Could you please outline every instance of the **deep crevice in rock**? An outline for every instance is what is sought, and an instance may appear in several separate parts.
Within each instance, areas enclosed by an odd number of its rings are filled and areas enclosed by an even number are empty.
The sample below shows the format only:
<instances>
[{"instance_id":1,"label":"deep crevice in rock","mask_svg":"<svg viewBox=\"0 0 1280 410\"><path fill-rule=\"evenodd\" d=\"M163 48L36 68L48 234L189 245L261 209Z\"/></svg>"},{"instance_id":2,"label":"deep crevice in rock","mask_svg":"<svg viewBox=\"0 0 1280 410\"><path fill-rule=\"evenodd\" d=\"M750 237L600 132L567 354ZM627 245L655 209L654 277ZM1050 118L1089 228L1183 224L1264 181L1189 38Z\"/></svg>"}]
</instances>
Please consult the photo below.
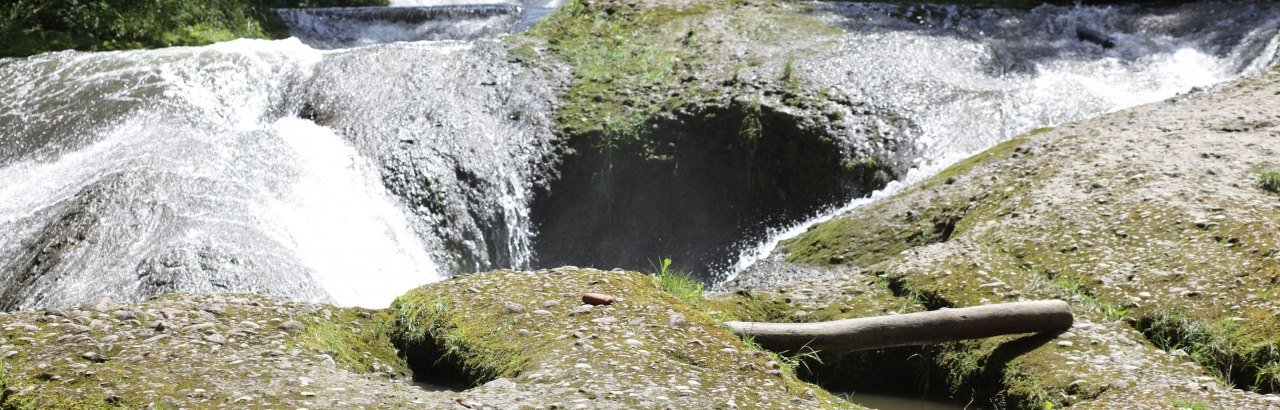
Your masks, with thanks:
<instances>
[{"instance_id":1,"label":"deep crevice in rock","mask_svg":"<svg viewBox=\"0 0 1280 410\"><path fill-rule=\"evenodd\" d=\"M1263 394L1280 393L1280 380L1267 370L1280 366L1280 348L1267 344L1250 345L1232 340L1230 325L1225 322L1214 323L1202 321L1176 314L1160 313L1126 321L1156 347L1166 351L1182 350L1193 360L1212 371L1216 377L1231 387Z\"/></svg>"},{"instance_id":2,"label":"deep crevice in rock","mask_svg":"<svg viewBox=\"0 0 1280 410\"><path fill-rule=\"evenodd\" d=\"M847 143L803 124L800 117L756 104L734 103L727 105L678 110L671 118L654 118L626 129L570 138L560 170L560 178L539 194L533 205L533 220L539 233L535 246L538 266L581 265L646 269L658 258L668 257L706 281L733 263L740 247L765 236L770 228L795 223L830 206L870 192L890 181L892 169L880 159L863 153L851 153Z\"/></svg>"}]
</instances>

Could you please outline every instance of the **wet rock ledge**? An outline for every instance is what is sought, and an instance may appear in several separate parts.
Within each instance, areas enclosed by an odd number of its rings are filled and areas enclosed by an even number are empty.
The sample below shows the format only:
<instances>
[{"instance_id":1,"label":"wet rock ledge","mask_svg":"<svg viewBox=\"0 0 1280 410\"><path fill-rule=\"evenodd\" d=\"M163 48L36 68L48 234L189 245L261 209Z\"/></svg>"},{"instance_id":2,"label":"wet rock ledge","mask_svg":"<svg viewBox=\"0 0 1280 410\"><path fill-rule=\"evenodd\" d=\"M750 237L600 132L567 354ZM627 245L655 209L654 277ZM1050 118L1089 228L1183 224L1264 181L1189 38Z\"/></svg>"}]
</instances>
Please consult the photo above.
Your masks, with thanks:
<instances>
[{"instance_id":1,"label":"wet rock ledge","mask_svg":"<svg viewBox=\"0 0 1280 410\"><path fill-rule=\"evenodd\" d=\"M846 405L822 389L800 381L772 355L746 345L702 309L659 290L653 277L637 273L567 267L533 272L498 271L468 275L421 287L397 299L389 310L372 310L280 301L261 296L173 294L126 306L102 299L78 308L29 310L0 314L0 349L4 408L128 407L239 408L664 408L810 408ZM583 304L584 292L615 296L613 304L596 306ZM411 377L438 387L425 389L411 383Z\"/></svg>"}]
</instances>

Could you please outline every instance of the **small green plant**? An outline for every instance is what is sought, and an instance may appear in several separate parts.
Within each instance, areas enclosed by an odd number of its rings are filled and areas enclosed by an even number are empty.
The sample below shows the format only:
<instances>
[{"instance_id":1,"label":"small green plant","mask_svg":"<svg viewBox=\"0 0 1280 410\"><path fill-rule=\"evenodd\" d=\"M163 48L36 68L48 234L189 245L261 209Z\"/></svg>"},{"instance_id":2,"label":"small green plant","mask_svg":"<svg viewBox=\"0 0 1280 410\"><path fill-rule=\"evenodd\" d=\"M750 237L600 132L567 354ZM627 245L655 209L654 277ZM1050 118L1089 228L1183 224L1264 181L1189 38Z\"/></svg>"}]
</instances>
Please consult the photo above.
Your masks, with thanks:
<instances>
[{"instance_id":1,"label":"small green plant","mask_svg":"<svg viewBox=\"0 0 1280 410\"><path fill-rule=\"evenodd\" d=\"M607 155L614 153L625 147L636 146L643 146L648 139L645 127L647 116L643 115L635 115L620 119L606 118L601 139L598 143L598 148Z\"/></svg>"},{"instance_id":2,"label":"small green plant","mask_svg":"<svg viewBox=\"0 0 1280 410\"><path fill-rule=\"evenodd\" d=\"M807 345L800 347L797 352L784 352L777 354L776 358L780 364L780 366L785 373L795 376L798 368L803 367L808 372L810 363L823 364L818 351L811 348Z\"/></svg>"},{"instance_id":3,"label":"small green plant","mask_svg":"<svg viewBox=\"0 0 1280 410\"><path fill-rule=\"evenodd\" d=\"M746 347L767 353L774 360L778 363L780 370L789 375L795 376L797 369L802 367L809 372L809 363L823 364L818 351L811 348L807 345L803 346L796 352L785 351L780 353L768 350L759 345L755 340L754 335L740 335L741 340Z\"/></svg>"},{"instance_id":4,"label":"small green plant","mask_svg":"<svg viewBox=\"0 0 1280 410\"><path fill-rule=\"evenodd\" d=\"M1176 401L1172 403L1172 406L1178 409L1197 410L1208 410L1209 406L1204 403L1200 402L1184 401Z\"/></svg>"},{"instance_id":5,"label":"small green plant","mask_svg":"<svg viewBox=\"0 0 1280 410\"><path fill-rule=\"evenodd\" d=\"M1261 187L1265 190L1275 193L1280 193L1280 171L1266 171L1259 174L1259 182Z\"/></svg>"},{"instance_id":6,"label":"small green plant","mask_svg":"<svg viewBox=\"0 0 1280 410\"><path fill-rule=\"evenodd\" d=\"M793 58L788 58L785 63L785 64L781 78L782 81L787 82L791 81L793 78Z\"/></svg>"},{"instance_id":7,"label":"small green plant","mask_svg":"<svg viewBox=\"0 0 1280 410\"><path fill-rule=\"evenodd\" d=\"M653 266L653 274L656 278L660 289L684 301L697 305L702 302L703 283L685 271L674 269L670 258L663 258Z\"/></svg>"},{"instance_id":8,"label":"small green plant","mask_svg":"<svg viewBox=\"0 0 1280 410\"><path fill-rule=\"evenodd\" d=\"M746 113L740 125L739 134L750 142L754 151L755 144L762 136L763 132L762 123L760 119L761 110L761 106L758 101L754 101L747 105Z\"/></svg>"}]
</instances>

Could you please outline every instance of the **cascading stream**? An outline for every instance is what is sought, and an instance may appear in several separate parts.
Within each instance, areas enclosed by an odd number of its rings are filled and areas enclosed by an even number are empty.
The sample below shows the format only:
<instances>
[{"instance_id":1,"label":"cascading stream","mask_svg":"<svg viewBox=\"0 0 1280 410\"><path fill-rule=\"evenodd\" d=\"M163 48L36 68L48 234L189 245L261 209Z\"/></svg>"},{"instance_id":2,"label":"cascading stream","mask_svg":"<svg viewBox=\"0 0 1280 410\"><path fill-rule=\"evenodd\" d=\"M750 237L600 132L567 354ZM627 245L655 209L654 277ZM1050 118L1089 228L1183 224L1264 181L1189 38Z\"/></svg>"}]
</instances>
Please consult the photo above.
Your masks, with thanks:
<instances>
[{"instance_id":1,"label":"cascading stream","mask_svg":"<svg viewBox=\"0 0 1280 410\"><path fill-rule=\"evenodd\" d=\"M307 81L322 55L294 40L273 42L243 40L206 47L111 53L57 53L9 63L0 68L0 94L21 97L7 100L0 127L4 147L0 172L0 267L5 279L2 301L5 307L65 305L100 295L132 300L170 291L234 291L371 306L384 304L404 289L440 277L440 272L408 225L401 209L381 188L374 167L333 131L296 117L296 89Z\"/></svg>"},{"instance_id":2,"label":"cascading stream","mask_svg":"<svg viewBox=\"0 0 1280 410\"><path fill-rule=\"evenodd\" d=\"M549 148L553 86L508 60L502 46L482 40L403 43L323 52L291 39L279 41L238 40L206 47L102 53L65 52L0 61L0 147L0 308L71 305L99 296L134 301L166 292L243 292L380 308L408 289L462 270L528 264L531 233L527 219L528 200ZM454 26L457 18L427 25Z\"/></svg>"},{"instance_id":3,"label":"cascading stream","mask_svg":"<svg viewBox=\"0 0 1280 410\"><path fill-rule=\"evenodd\" d=\"M797 236L814 225L893 193L937 173L951 164L1023 132L1165 99L1197 87L1207 87L1254 73L1276 62L1280 10L1267 2L1241 1L1237 2L1202 2L1173 7L1111 6L1087 7L1042 6L1026 11L921 5L917 6L847 3L821 3L815 7L816 17L848 32L831 52L798 61L796 71L805 73L822 87L836 88L876 103L915 123L920 131L916 138L920 154L905 177L868 197L836 205L806 221L774 230L766 239L745 243L736 264L717 278L727 281L772 253L780 241ZM1096 33L1105 37L1090 39L1086 33Z\"/></svg>"}]
</instances>

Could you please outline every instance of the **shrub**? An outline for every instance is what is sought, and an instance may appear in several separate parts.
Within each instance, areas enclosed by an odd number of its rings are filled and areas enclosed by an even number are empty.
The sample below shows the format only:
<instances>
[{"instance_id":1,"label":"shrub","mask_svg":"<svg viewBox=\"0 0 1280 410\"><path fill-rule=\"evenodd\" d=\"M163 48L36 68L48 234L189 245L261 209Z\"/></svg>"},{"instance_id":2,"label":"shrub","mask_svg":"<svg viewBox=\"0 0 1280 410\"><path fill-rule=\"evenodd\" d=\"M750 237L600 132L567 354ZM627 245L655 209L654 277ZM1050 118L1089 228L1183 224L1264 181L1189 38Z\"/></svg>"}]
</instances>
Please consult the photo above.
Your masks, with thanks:
<instances>
[{"instance_id":1,"label":"shrub","mask_svg":"<svg viewBox=\"0 0 1280 410\"><path fill-rule=\"evenodd\" d=\"M63 49L92 50L112 50L209 44L241 37L258 38L278 37L286 34L272 9L298 7L355 6L388 5L388 0L95 0L11 0L0 6L0 57L22 56Z\"/></svg>"}]
</instances>

